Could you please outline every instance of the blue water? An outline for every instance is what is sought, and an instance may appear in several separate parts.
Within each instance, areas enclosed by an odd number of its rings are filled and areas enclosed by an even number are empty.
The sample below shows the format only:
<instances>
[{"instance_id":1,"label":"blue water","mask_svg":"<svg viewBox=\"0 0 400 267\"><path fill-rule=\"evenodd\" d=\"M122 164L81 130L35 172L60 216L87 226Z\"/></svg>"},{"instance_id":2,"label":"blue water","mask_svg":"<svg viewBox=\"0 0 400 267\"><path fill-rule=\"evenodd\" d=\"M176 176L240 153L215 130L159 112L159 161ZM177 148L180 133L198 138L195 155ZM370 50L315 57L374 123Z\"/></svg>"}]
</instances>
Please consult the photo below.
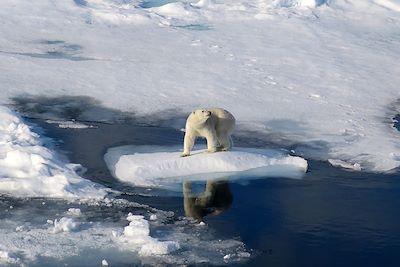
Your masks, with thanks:
<instances>
[{"instance_id":1,"label":"blue water","mask_svg":"<svg viewBox=\"0 0 400 267\"><path fill-rule=\"evenodd\" d=\"M309 170L302 180L287 179L278 177L258 180L219 183L213 199L208 206L206 212L201 213L202 218L215 232L217 238L240 238L252 253L250 260L239 264L243 266L388 266L398 266L400 261L400 177L398 172L390 174L379 174L347 171L333 167L325 162L309 160ZM45 130L47 136L60 140L56 148L67 152L71 162L79 163L88 168L85 177L126 193L122 197L131 201L149 205L158 209L175 212L176 216L185 216L184 195L161 190L148 191L119 182L110 176L102 157L109 147L130 144L176 145L182 143L183 133L175 129L142 125L133 122L107 123L91 123L98 128L81 130L71 129L62 129L53 124L47 124L42 117L30 121L41 125ZM253 142L248 142L245 138L235 141L236 146L252 146ZM73 109L73 113L78 119L85 111ZM35 114L32 110L25 109L25 114ZM210 215L216 210L220 211L219 215ZM198 182L195 186L200 187L205 185ZM263 145L258 141L257 146Z\"/></svg>"}]
</instances>

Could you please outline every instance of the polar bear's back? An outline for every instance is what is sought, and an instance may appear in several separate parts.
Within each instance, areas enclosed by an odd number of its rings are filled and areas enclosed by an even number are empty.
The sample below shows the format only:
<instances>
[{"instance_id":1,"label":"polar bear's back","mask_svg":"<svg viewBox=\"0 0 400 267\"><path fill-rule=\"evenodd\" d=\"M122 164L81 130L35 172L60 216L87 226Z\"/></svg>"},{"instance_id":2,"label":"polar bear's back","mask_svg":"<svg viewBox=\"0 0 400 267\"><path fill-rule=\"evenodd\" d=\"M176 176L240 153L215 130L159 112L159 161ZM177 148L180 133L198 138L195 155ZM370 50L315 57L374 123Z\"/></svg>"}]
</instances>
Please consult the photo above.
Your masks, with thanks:
<instances>
[{"instance_id":1,"label":"polar bear's back","mask_svg":"<svg viewBox=\"0 0 400 267\"><path fill-rule=\"evenodd\" d=\"M228 135L232 132L235 126L236 121L233 115L228 111L222 108L209 108L211 109L207 109L212 112L212 118L213 116L216 118L214 124L215 122L215 127L217 131L219 134Z\"/></svg>"},{"instance_id":2,"label":"polar bear's back","mask_svg":"<svg viewBox=\"0 0 400 267\"><path fill-rule=\"evenodd\" d=\"M235 121L235 119L233 115L228 111L222 108L209 108L211 109L206 109L210 111L211 111L212 114L216 116L216 117L220 119L224 119L228 120Z\"/></svg>"}]
</instances>

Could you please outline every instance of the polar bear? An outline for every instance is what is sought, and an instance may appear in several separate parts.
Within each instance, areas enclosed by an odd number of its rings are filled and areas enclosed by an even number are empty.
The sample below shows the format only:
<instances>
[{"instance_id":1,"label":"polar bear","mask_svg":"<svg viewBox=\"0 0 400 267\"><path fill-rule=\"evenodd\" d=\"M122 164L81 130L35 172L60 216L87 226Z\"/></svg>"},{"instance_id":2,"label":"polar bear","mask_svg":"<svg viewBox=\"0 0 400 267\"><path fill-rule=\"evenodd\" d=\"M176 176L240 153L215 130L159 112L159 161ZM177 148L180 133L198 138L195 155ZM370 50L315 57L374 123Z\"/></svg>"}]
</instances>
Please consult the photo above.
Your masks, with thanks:
<instances>
[{"instance_id":1,"label":"polar bear","mask_svg":"<svg viewBox=\"0 0 400 267\"><path fill-rule=\"evenodd\" d=\"M208 109L198 109L192 112L188 117L186 123L186 130L184 140L184 148L182 157L189 156L196 139L199 136L207 139L207 144L208 152L215 152L218 150L226 151L232 147L231 134L235 126L235 118L231 113L221 108L212 108Z\"/></svg>"}]
</instances>

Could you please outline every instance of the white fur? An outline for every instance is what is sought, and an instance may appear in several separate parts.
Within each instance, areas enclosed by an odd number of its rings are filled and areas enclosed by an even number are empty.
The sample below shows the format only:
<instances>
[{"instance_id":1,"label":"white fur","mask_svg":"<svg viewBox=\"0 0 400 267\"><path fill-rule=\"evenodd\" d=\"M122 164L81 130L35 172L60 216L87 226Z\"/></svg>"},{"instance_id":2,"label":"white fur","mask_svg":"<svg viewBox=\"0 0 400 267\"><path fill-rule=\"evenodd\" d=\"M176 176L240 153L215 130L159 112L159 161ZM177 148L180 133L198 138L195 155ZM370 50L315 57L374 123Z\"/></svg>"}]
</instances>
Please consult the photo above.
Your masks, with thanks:
<instances>
[{"instance_id":1,"label":"white fur","mask_svg":"<svg viewBox=\"0 0 400 267\"><path fill-rule=\"evenodd\" d=\"M199 109L192 112L188 117L186 123L186 131L184 141L184 150L182 156L189 156L196 139L196 137L203 137L207 139L208 152L215 152L220 149L224 151L228 150L232 147L231 134L235 126L235 118L231 113L221 108L212 108L210 109Z\"/></svg>"}]
</instances>

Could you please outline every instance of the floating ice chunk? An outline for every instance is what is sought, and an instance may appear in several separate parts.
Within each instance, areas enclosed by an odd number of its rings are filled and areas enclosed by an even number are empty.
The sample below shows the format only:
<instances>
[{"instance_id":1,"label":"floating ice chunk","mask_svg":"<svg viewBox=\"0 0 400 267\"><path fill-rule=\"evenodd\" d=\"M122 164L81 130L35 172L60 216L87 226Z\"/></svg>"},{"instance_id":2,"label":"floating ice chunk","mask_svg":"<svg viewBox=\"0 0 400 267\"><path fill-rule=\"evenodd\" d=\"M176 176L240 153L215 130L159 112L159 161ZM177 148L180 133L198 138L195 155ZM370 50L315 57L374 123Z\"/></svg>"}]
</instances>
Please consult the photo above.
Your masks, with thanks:
<instances>
[{"instance_id":1,"label":"floating ice chunk","mask_svg":"<svg viewBox=\"0 0 400 267\"><path fill-rule=\"evenodd\" d=\"M108 262L104 259L102 261L102 266L109 266Z\"/></svg>"},{"instance_id":2,"label":"floating ice chunk","mask_svg":"<svg viewBox=\"0 0 400 267\"><path fill-rule=\"evenodd\" d=\"M54 124L58 124L58 127L61 128L79 129L96 128L96 127L92 125L88 125L83 123L77 122L73 120L71 121L66 121L50 120L46 120L47 123Z\"/></svg>"},{"instance_id":3,"label":"floating ice chunk","mask_svg":"<svg viewBox=\"0 0 400 267\"><path fill-rule=\"evenodd\" d=\"M150 231L149 222L145 220L143 216L139 215L134 215L129 213L126 220L130 221L129 225L125 227L123 233L119 238L120 241L126 244L132 249L138 252L142 256L161 255L168 254L180 248L179 242L175 241L160 241L150 236Z\"/></svg>"},{"instance_id":4,"label":"floating ice chunk","mask_svg":"<svg viewBox=\"0 0 400 267\"><path fill-rule=\"evenodd\" d=\"M349 169L357 171L361 171L361 165L358 163L350 163L337 159L328 159L328 161L332 166L346 168L344 169Z\"/></svg>"},{"instance_id":5,"label":"floating ice chunk","mask_svg":"<svg viewBox=\"0 0 400 267\"><path fill-rule=\"evenodd\" d=\"M68 215L75 216L77 217L81 215L82 214L80 209L78 208L69 208L67 212Z\"/></svg>"},{"instance_id":6,"label":"floating ice chunk","mask_svg":"<svg viewBox=\"0 0 400 267\"><path fill-rule=\"evenodd\" d=\"M278 177L301 178L307 169L307 161L302 158L290 156L276 150L262 149L238 148L227 152L207 153L203 150L193 151L191 156L182 158L178 147L142 146L127 146L109 149L104 158L109 168L115 177L123 181L129 182L137 186L160 186L169 181L174 181L182 179L195 179L200 180L221 178L229 177L230 179L247 177L251 178L264 177Z\"/></svg>"},{"instance_id":7,"label":"floating ice chunk","mask_svg":"<svg viewBox=\"0 0 400 267\"><path fill-rule=\"evenodd\" d=\"M76 222L71 218L70 218L63 217L59 220L56 219L54 222L54 226L49 230L54 234L62 232L70 232L76 230L79 224Z\"/></svg>"},{"instance_id":8,"label":"floating ice chunk","mask_svg":"<svg viewBox=\"0 0 400 267\"><path fill-rule=\"evenodd\" d=\"M25 231L25 226L23 225L19 226L18 225L15 229L16 232L20 232Z\"/></svg>"}]
</instances>

